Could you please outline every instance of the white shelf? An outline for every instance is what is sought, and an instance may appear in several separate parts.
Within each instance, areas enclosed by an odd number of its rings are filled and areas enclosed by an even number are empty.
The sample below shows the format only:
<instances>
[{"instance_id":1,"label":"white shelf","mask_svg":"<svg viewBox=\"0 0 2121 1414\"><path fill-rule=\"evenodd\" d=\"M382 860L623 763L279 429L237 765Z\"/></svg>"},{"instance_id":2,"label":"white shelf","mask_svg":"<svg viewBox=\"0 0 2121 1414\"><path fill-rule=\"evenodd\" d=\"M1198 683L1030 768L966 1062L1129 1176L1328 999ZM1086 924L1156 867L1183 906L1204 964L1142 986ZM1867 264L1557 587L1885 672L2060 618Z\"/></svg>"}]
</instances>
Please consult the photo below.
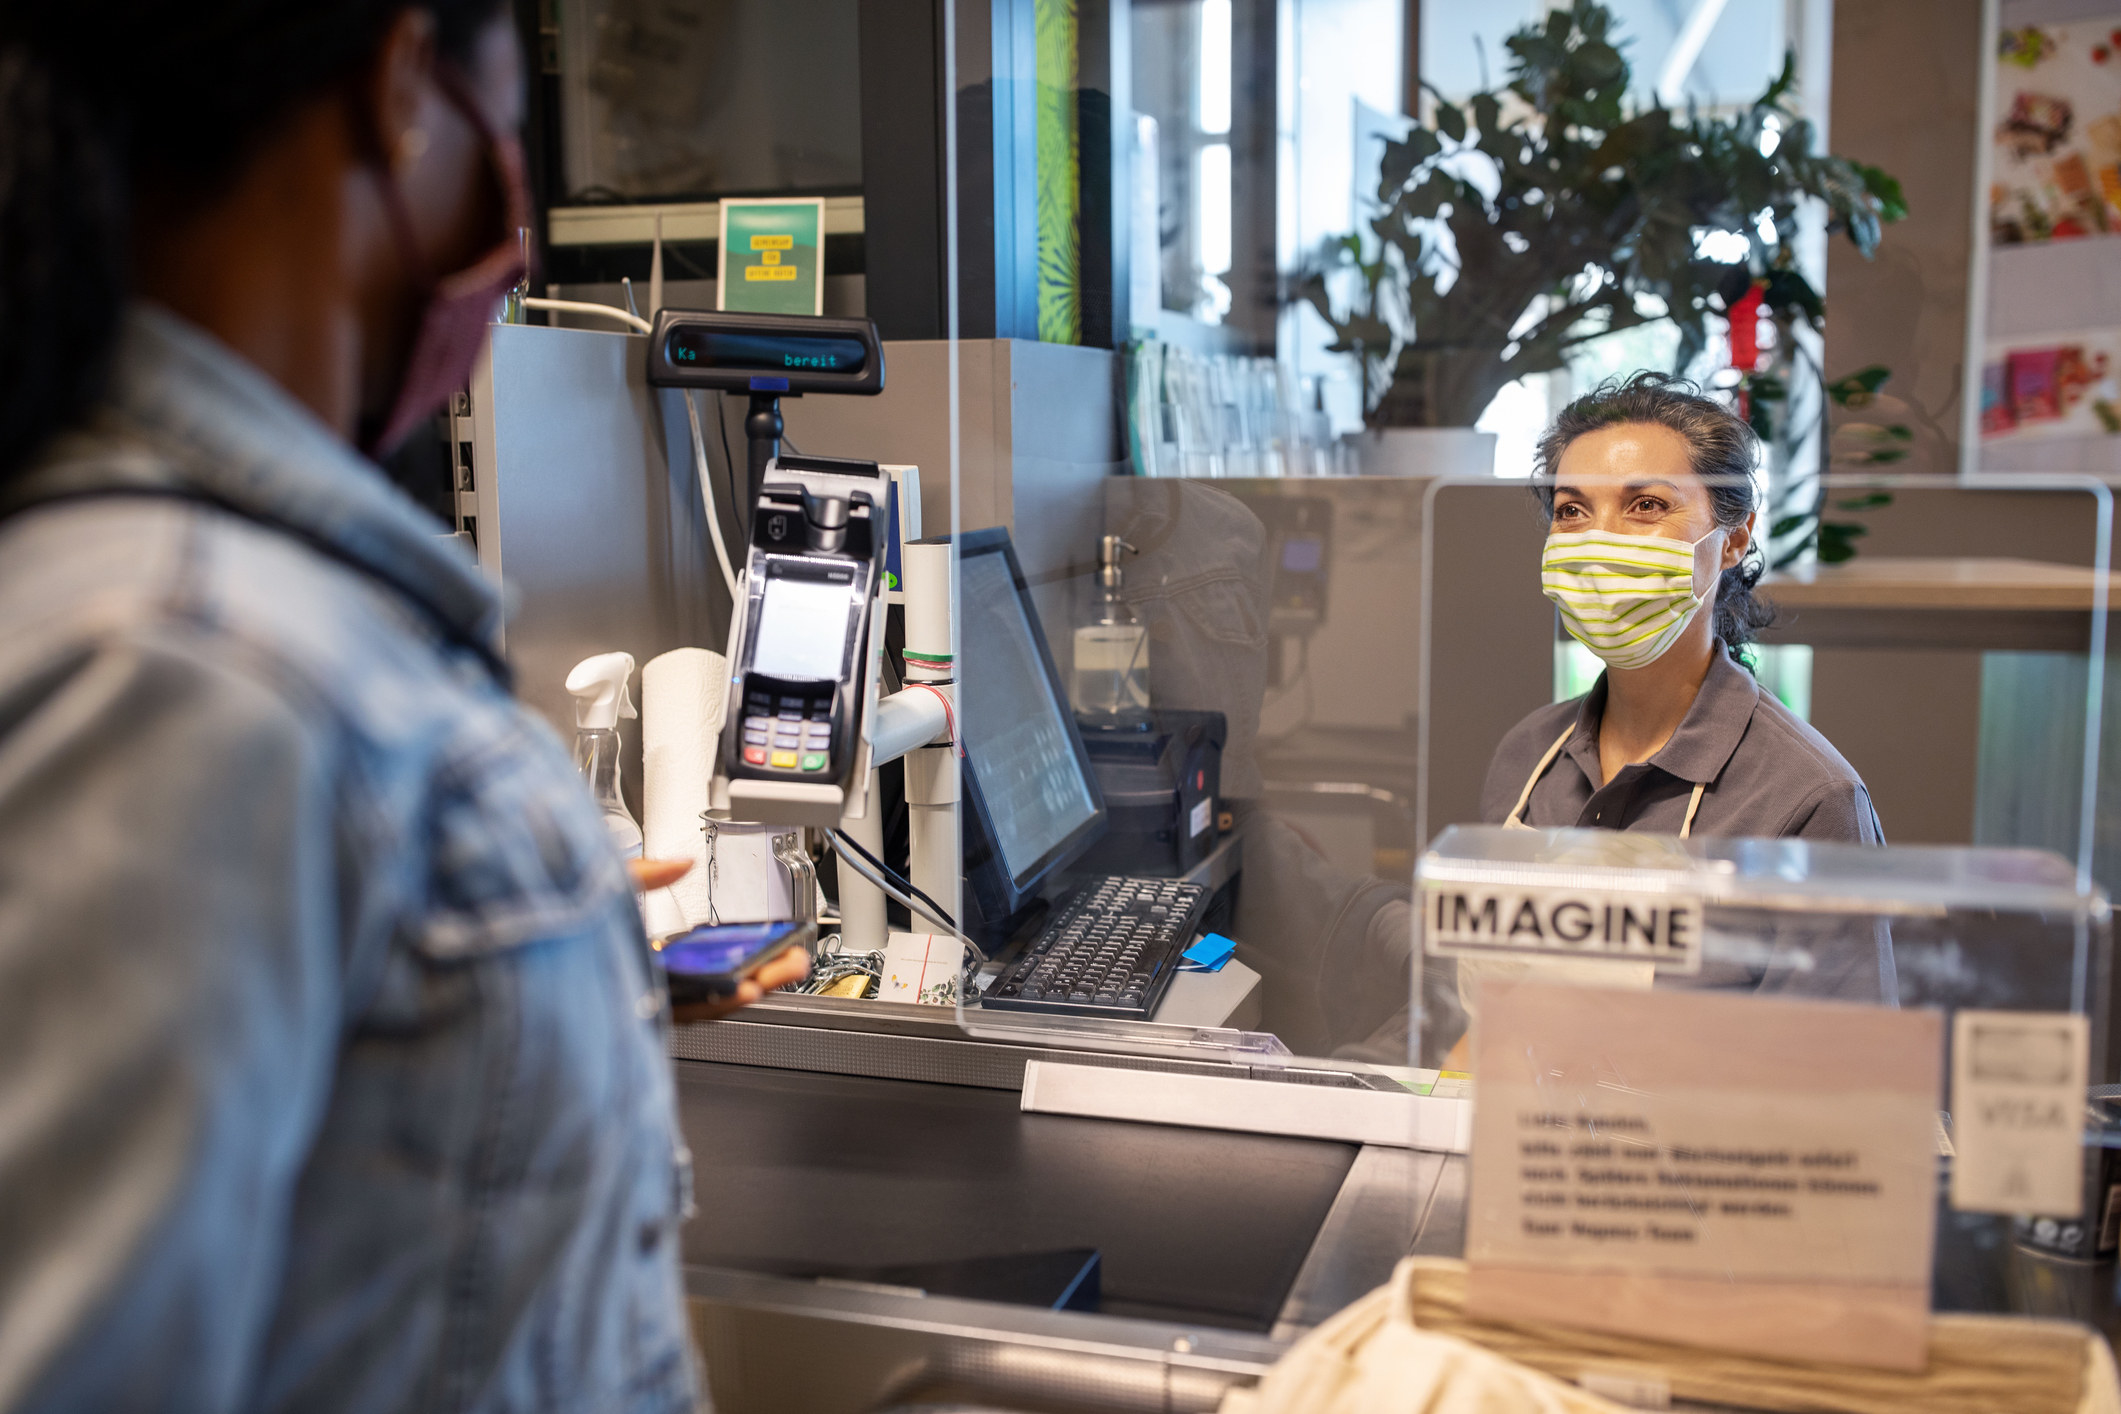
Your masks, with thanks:
<instances>
[{"instance_id":1,"label":"white shelf","mask_svg":"<svg viewBox=\"0 0 2121 1414\"><path fill-rule=\"evenodd\" d=\"M567 207L554 207L548 214L548 243L553 246L572 246L652 243L656 235L656 218L661 215L664 242L693 242L718 240L720 231L720 201L688 203ZM860 196L825 197L823 229L824 235L859 234L864 230L864 201Z\"/></svg>"}]
</instances>

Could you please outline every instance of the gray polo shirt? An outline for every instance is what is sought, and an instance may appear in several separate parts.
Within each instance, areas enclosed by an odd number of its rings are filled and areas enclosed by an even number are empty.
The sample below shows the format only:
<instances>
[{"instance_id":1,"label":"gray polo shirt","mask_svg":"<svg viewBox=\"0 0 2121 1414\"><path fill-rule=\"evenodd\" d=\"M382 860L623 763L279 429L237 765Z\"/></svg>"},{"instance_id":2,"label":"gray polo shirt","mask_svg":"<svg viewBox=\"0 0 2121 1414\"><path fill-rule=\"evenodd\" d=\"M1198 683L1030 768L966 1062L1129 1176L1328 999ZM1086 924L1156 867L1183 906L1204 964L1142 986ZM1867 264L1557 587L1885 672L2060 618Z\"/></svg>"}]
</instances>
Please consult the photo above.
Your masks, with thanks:
<instances>
[{"instance_id":1,"label":"gray polo shirt","mask_svg":"<svg viewBox=\"0 0 2121 1414\"><path fill-rule=\"evenodd\" d=\"M1841 843L1884 844L1882 830L1860 776L1821 734L1793 715L1732 659L1719 641L1706 677L1690 710L1668 742L1647 761L1626 766L1601 788L1597 738L1608 689L1604 675L1585 697L1539 709L1514 727L1495 751L1483 790L1482 819L1491 825L1504 822L1541 758L1567 726L1571 735L1533 790L1520 822L1536 828L1597 827L1677 835L1696 784L1707 786L1693 824L1694 835L1800 838ZM1898 1003L1890 933L1883 920L1854 915L1838 920L1760 915L1713 929L1701 975L1689 978L1660 977L1658 985Z\"/></svg>"},{"instance_id":2,"label":"gray polo shirt","mask_svg":"<svg viewBox=\"0 0 2121 1414\"><path fill-rule=\"evenodd\" d=\"M1626 766L1601 787L1597 735L1608 692L1604 675L1585 697L1538 709L1509 731L1492 758L1482 794L1481 818L1498 825L1510 814L1528 778L1566 725L1575 724L1568 741L1535 786L1520 822L1533 827L1598 827L1678 834L1695 785L1707 786L1691 830L1696 835L1805 838L1882 845L1882 829L1860 776L1826 739L1760 688L1751 674L1731 659L1719 640L1706 678L1689 712L1665 745L1645 762Z\"/></svg>"}]
</instances>

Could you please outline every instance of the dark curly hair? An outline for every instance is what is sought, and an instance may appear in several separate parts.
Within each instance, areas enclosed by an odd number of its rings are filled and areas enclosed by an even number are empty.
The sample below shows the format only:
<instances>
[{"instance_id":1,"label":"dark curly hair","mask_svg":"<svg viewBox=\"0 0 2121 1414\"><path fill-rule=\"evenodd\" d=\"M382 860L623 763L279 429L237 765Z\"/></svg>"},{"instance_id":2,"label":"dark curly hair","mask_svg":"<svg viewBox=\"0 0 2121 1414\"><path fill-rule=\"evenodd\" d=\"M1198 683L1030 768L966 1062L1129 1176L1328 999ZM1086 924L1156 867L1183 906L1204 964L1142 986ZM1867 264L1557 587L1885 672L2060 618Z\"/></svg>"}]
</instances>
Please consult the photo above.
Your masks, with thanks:
<instances>
[{"instance_id":1,"label":"dark curly hair","mask_svg":"<svg viewBox=\"0 0 2121 1414\"><path fill-rule=\"evenodd\" d=\"M1687 442L1691 470L1705 481L1716 525L1727 528L1740 526L1760 508L1754 476L1760 444L1749 424L1687 380L1647 370L1627 378L1609 380L1568 404L1543 434L1535 451L1534 488L1550 521L1554 510L1555 473L1564 451L1580 437L1603 428L1628 424L1653 424L1674 431ZM1758 538L1738 564L1722 572L1713 602L1714 632L1735 653L1775 621L1774 608L1753 592L1766 567Z\"/></svg>"}]
</instances>

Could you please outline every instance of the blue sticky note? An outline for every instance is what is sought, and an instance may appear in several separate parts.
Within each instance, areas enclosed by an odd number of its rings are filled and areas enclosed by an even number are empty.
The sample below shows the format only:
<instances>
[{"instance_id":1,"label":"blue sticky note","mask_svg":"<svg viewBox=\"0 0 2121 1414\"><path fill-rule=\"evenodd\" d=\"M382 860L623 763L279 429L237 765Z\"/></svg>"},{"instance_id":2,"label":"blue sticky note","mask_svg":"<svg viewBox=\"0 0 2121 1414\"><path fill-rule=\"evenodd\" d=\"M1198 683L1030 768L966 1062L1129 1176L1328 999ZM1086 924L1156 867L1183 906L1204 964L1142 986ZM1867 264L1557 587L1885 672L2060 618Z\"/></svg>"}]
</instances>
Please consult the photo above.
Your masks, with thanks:
<instances>
[{"instance_id":1,"label":"blue sticky note","mask_svg":"<svg viewBox=\"0 0 2121 1414\"><path fill-rule=\"evenodd\" d=\"M1219 971L1227 962L1233 953L1236 945L1235 941L1218 933L1208 933L1181 954L1184 959L1204 971Z\"/></svg>"}]
</instances>

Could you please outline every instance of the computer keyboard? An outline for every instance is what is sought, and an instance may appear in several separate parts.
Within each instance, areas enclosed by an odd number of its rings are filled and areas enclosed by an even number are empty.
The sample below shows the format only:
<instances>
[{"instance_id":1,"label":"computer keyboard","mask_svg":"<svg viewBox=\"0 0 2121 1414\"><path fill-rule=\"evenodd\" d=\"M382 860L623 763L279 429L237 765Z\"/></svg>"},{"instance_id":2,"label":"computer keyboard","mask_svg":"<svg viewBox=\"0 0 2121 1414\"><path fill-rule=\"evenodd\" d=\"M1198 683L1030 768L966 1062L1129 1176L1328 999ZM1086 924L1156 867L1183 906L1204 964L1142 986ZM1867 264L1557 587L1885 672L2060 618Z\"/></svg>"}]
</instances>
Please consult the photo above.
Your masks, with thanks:
<instances>
[{"instance_id":1,"label":"computer keyboard","mask_svg":"<svg viewBox=\"0 0 2121 1414\"><path fill-rule=\"evenodd\" d=\"M1178 879L1111 877L1085 881L1070 893L982 997L983 1007L1144 1021L1153 1014L1178 967L1182 950L1189 945L1210 896L1207 888Z\"/></svg>"}]
</instances>

